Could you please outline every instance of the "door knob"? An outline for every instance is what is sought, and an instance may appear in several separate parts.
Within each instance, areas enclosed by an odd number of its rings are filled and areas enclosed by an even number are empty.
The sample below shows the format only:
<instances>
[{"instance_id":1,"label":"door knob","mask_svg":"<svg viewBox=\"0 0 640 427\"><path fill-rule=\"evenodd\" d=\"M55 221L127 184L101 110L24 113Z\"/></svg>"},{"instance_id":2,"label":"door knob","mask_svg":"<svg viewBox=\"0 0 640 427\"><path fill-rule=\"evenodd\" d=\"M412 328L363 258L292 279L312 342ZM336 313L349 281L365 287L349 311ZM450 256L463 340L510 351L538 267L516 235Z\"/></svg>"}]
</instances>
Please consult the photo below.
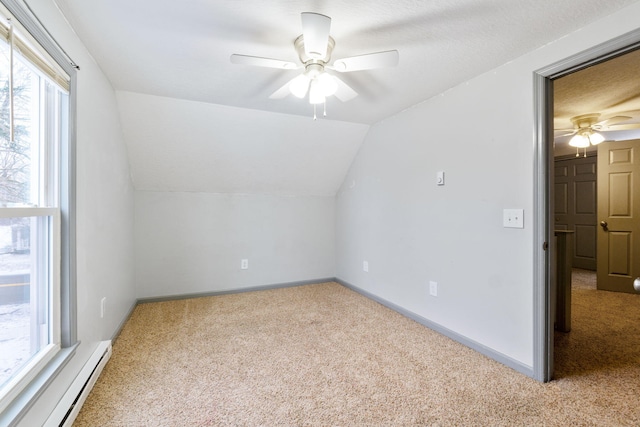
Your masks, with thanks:
<instances>
[{"instance_id":1,"label":"door knob","mask_svg":"<svg viewBox=\"0 0 640 427\"><path fill-rule=\"evenodd\" d=\"M604 220L600 222L600 224L604 231L608 231L608 223Z\"/></svg>"}]
</instances>

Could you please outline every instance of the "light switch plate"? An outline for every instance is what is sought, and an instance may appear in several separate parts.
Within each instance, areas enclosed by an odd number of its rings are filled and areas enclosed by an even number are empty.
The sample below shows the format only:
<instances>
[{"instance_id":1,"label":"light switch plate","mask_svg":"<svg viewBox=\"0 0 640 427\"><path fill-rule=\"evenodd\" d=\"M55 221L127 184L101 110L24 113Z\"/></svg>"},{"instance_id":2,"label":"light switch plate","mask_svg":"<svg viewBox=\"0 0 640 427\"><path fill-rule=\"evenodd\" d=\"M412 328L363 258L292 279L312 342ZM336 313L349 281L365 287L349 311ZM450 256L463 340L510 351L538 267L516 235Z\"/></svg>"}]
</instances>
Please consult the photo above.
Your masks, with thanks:
<instances>
[{"instance_id":1,"label":"light switch plate","mask_svg":"<svg viewBox=\"0 0 640 427\"><path fill-rule=\"evenodd\" d=\"M443 186L445 182L444 177L444 171L438 171L437 174L437 178L436 182L438 186Z\"/></svg>"},{"instance_id":2,"label":"light switch plate","mask_svg":"<svg viewBox=\"0 0 640 427\"><path fill-rule=\"evenodd\" d=\"M506 228L524 228L524 209L504 209L503 214L503 226Z\"/></svg>"}]
</instances>

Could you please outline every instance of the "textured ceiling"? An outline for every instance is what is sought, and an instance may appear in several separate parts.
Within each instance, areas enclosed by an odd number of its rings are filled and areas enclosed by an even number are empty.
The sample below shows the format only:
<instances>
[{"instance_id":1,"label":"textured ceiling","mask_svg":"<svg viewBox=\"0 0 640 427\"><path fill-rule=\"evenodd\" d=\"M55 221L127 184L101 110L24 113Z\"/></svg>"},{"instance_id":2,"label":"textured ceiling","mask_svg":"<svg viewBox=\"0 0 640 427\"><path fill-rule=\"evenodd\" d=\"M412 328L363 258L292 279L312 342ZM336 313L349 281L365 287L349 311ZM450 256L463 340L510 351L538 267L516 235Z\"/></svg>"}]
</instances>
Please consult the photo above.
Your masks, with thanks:
<instances>
[{"instance_id":1,"label":"textured ceiling","mask_svg":"<svg viewBox=\"0 0 640 427\"><path fill-rule=\"evenodd\" d=\"M600 114L599 121L616 116L625 116L631 118L608 130L601 131L607 140L620 140L640 138L640 130L634 130L624 129L625 125L640 123L640 49L597 64L573 73L554 81L554 129L573 129L572 117L587 114ZM569 153L564 148L571 136L556 138L556 151L561 154ZM565 132L556 131L557 135ZM569 147L569 151L576 152Z\"/></svg>"},{"instance_id":2,"label":"textured ceiling","mask_svg":"<svg viewBox=\"0 0 640 427\"><path fill-rule=\"evenodd\" d=\"M332 59L391 49L399 50L400 64L395 68L357 72L341 75L360 95L344 104L335 99L328 100L328 119L370 124L385 118L558 38L626 5L635 0L536 0L396 0L310 1L278 0L191 0L187 2L168 0L56 0L60 8L116 89L238 107L309 116L312 110L307 101L290 96L282 100L269 100L269 95L299 72L230 64L229 57L234 53L297 61L292 41L301 33L300 13L306 11L322 13L332 17L331 35L337 41Z\"/></svg>"}]
</instances>

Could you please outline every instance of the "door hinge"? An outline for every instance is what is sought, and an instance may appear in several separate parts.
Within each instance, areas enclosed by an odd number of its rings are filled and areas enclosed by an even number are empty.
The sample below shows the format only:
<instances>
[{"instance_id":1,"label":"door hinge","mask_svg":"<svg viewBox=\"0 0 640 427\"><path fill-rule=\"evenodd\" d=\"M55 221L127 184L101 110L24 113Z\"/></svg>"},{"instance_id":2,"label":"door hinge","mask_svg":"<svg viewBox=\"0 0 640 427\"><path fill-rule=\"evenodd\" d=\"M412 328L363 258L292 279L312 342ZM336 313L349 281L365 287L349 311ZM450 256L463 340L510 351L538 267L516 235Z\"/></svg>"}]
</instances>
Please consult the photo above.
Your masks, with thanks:
<instances>
[{"instance_id":1,"label":"door hinge","mask_svg":"<svg viewBox=\"0 0 640 427\"><path fill-rule=\"evenodd\" d=\"M543 242L543 250L545 250L545 252L548 248L548 242L544 241L546 242Z\"/></svg>"}]
</instances>

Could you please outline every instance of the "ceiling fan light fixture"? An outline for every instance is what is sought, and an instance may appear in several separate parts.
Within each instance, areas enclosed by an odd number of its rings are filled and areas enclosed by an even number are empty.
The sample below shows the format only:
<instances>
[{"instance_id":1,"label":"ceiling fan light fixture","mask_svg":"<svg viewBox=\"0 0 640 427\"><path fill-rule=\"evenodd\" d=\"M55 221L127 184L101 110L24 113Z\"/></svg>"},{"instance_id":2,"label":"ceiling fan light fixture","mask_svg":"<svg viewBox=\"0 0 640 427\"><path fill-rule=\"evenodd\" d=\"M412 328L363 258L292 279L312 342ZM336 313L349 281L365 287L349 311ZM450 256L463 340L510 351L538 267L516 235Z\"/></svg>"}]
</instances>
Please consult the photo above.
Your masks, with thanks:
<instances>
[{"instance_id":1,"label":"ceiling fan light fixture","mask_svg":"<svg viewBox=\"0 0 640 427\"><path fill-rule=\"evenodd\" d=\"M318 79L313 79L310 84L309 95L309 100L310 104L320 104L325 102L325 95L322 90L321 84L319 83Z\"/></svg>"},{"instance_id":2,"label":"ceiling fan light fixture","mask_svg":"<svg viewBox=\"0 0 640 427\"><path fill-rule=\"evenodd\" d=\"M601 143L605 141L605 139L603 135L597 132L594 132L590 134L588 138L591 145L596 145Z\"/></svg>"},{"instance_id":3,"label":"ceiling fan light fixture","mask_svg":"<svg viewBox=\"0 0 640 427\"><path fill-rule=\"evenodd\" d=\"M590 144L589 139L582 134L575 134L577 135L573 136L569 142L569 146L580 148L584 148L589 147Z\"/></svg>"},{"instance_id":4,"label":"ceiling fan light fixture","mask_svg":"<svg viewBox=\"0 0 640 427\"><path fill-rule=\"evenodd\" d=\"M309 89L310 83L310 79L306 75L302 74L292 80L289 85L289 89L292 94L297 97L301 99L305 97Z\"/></svg>"},{"instance_id":5,"label":"ceiling fan light fixture","mask_svg":"<svg viewBox=\"0 0 640 427\"><path fill-rule=\"evenodd\" d=\"M570 146L580 148L586 148L592 145L596 145L601 143L606 140L603 135L599 133L594 131L590 128L586 128L579 131L576 135L572 137L569 143Z\"/></svg>"},{"instance_id":6,"label":"ceiling fan light fixture","mask_svg":"<svg viewBox=\"0 0 640 427\"><path fill-rule=\"evenodd\" d=\"M316 78L317 84L325 97L334 95L337 90L337 83L334 77L324 71L323 73Z\"/></svg>"}]
</instances>

